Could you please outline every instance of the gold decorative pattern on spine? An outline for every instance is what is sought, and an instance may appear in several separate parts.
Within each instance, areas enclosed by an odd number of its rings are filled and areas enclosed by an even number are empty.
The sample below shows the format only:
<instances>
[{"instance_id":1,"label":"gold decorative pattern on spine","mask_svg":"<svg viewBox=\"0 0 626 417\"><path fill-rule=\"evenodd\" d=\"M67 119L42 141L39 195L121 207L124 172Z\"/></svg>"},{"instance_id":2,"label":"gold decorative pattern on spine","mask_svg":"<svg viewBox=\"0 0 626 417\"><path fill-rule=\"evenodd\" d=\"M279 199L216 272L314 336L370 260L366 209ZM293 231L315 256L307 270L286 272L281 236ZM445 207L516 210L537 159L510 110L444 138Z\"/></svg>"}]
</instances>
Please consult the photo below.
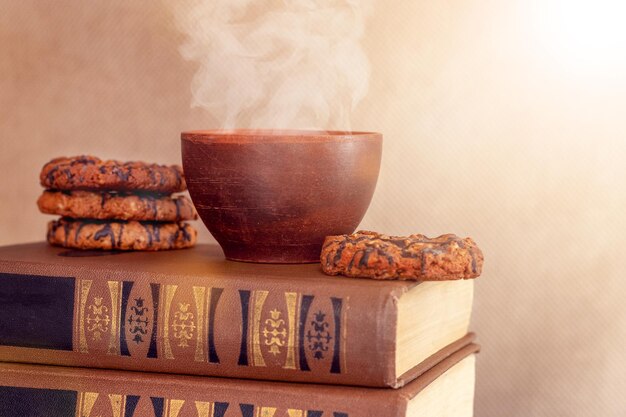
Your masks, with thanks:
<instances>
[{"instance_id":1,"label":"gold decorative pattern on spine","mask_svg":"<svg viewBox=\"0 0 626 417\"><path fill-rule=\"evenodd\" d=\"M165 408L163 417L177 417L180 412L180 411L184 404L184 400L174 400L166 399L165 402Z\"/></svg>"},{"instance_id":2,"label":"gold decorative pattern on spine","mask_svg":"<svg viewBox=\"0 0 626 417\"><path fill-rule=\"evenodd\" d=\"M109 399L111 404L112 410L112 417L124 417L124 412L126 399L126 395L113 394L109 394Z\"/></svg>"},{"instance_id":3,"label":"gold decorative pattern on spine","mask_svg":"<svg viewBox=\"0 0 626 417\"><path fill-rule=\"evenodd\" d=\"M269 346L269 353L271 353L275 356L281 353L280 348L286 344L287 330L285 327L285 320L281 318L282 312L275 308L270 311L270 318L267 318L264 323L265 325L263 329L264 343L265 346Z\"/></svg>"},{"instance_id":4,"label":"gold decorative pattern on spine","mask_svg":"<svg viewBox=\"0 0 626 417\"><path fill-rule=\"evenodd\" d=\"M285 296L287 308L287 322L288 326L287 345L287 354L284 369L296 369L295 360L295 345L296 323L296 316L298 300L299 296L298 293L290 292L286 292Z\"/></svg>"},{"instance_id":5,"label":"gold decorative pattern on spine","mask_svg":"<svg viewBox=\"0 0 626 417\"><path fill-rule=\"evenodd\" d=\"M253 362L254 366L266 366L261 350L260 331L261 317L264 303L269 291L257 290L253 292L254 301L252 335L252 340Z\"/></svg>"},{"instance_id":6,"label":"gold decorative pattern on spine","mask_svg":"<svg viewBox=\"0 0 626 417\"><path fill-rule=\"evenodd\" d=\"M120 333L119 335L120 327L121 301L121 282L117 281L108 281L108 285L111 298L111 314L110 335L108 353L110 355L120 355Z\"/></svg>"},{"instance_id":7,"label":"gold decorative pattern on spine","mask_svg":"<svg viewBox=\"0 0 626 417\"><path fill-rule=\"evenodd\" d=\"M93 297L93 303L87 306L88 313L85 320L86 324L86 329L91 335L93 341L98 341L102 340L102 335L109 332L109 327L111 320L109 313L111 309L103 304L103 297Z\"/></svg>"},{"instance_id":8,"label":"gold decorative pattern on spine","mask_svg":"<svg viewBox=\"0 0 626 417\"><path fill-rule=\"evenodd\" d=\"M197 409L198 417L213 417L214 415L214 403L210 402L195 401L196 409Z\"/></svg>"},{"instance_id":9,"label":"gold decorative pattern on spine","mask_svg":"<svg viewBox=\"0 0 626 417\"><path fill-rule=\"evenodd\" d=\"M170 313L172 301L178 287L177 285L165 285L163 290L165 303L164 302L163 320L161 321L161 325L163 333L162 343L163 347L163 353L166 359L174 359L174 357L171 348L169 337Z\"/></svg>"},{"instance_id":10,"label":"gold decorative pattern on spine","mask_svg":"<svg viewBox=\"0 0 626 417\"><path fill-rule=\"evenodd\" d=\"M259 407L258 410L257 417L273 417L275 413L276 409L275 407Z\"/></svg>"},{"instance_id":11,"label":"gold decorative pattern on spine","mask_svg":"<svg viewBox=\"0 0 626 417\"><path fill-rule=\"evenodd\" d=\"M204 353L206 350L206 335L208 331L206 328L207 319L205 322L205 312L209 305L210 293L205 287L198 287L194 286L193 289L196 306L197 316L197 323L196 346L194 358L196 362L200 362L204 361Z\"/></svg>"},{"instance_id":12,"label":"gold decorative pattern on spine","mask_svg":"<svg viewBox=\"0 0 626 417\"><path fill-rule=\"evenodd\" d=\"M186 348L189 347L189 340L193 339L193 333L196 328L193 320L195 315L189 310L190 306L190 303L178 303L179 307L178 311L175 312L171 328L172 326L173 335L175 339L179 340L178 347Z\"/></svg>"},{"instance_id":13,"label":"gold decorative pattern on spine","mask_svg":"<svg viewBox=\"0 0 626 417\"><path fill-rule=\"evenodd\" d=\"M78 397L76 412L76 417L89 417L92 409L99 395L98 393L90 392L79 392Z\"/></svg>"},{"instance_id":14,"label":"gold decorative pattern on spine","mask_svg":"<svg viewBox=\"0 0 626 417\"><path fill-rule=\"evenodd\" d=\"M294 340L295 338L299 334L300 328L300 319L301 321L300 313L302 301L302 294L298 294L296 308L295 318L294 335ZM299 354L298 350L295 346L294 349L296 352L296 357L298 361L299 359ZM294 346L296 344L295 340L294 342ZM299 369L297 367L297 365L295 369Z\"/></svg>"},{"instance_id":15,"label":"gold decorative pattern on spine","mask_svg":"<svg viewBox=\"0 0 626 417\"><path fill-rule=\"evenodd\" d=\"M79 297L79 321L78 319L79 327L79 349L80 353L88 353L88 346L86 337L85 326L85 313L87 300L92 282L91 280L80 280L79 283L80 290Z\"/></svg>"},{"instance_id":16,"label":"gold decorative pattern on spine","mask_svg":"<svg viewBox=\"0 0 626 417\"><path fill-rule=\"evenodd\" d=\"M288 409L287 411L288 417L303 417L303 410L292 409Z\"/></svg>"}]
</instances>

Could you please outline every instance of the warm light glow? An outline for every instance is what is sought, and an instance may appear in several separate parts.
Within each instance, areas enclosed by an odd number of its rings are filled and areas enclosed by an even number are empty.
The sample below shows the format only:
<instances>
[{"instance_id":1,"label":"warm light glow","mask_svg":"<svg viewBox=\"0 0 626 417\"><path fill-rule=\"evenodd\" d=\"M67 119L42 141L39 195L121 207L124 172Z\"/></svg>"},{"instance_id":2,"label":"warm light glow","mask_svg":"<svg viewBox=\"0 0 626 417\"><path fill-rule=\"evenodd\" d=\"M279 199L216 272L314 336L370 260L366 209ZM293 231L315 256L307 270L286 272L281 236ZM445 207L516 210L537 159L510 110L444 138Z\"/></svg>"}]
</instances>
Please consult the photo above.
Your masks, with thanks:
<instances>
[{"instance_id":1,"label":"warm light glow","mask_svg":"<svg viewBox=\"0 0 626 417\"><path fill-rule=\"evenodd\" d=\"M609 72L613 73L617 70L623 70L626 66L626 1L622 0L533 0L533 21L536 28L535 35L539 37L537 44L542 45L555 64L576 72L589 72L596 74Z\"/></svg>"}]
</instances>

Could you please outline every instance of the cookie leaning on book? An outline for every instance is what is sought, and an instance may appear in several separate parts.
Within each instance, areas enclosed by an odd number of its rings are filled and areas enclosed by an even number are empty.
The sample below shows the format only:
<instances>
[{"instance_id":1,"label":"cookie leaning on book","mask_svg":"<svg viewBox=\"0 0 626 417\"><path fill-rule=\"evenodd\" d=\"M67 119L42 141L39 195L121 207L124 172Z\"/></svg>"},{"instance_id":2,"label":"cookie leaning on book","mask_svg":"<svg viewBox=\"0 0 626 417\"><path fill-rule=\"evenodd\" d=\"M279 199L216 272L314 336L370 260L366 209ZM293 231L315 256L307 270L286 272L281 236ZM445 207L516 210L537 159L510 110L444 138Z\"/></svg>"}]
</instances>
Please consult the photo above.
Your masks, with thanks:
<instances>
[{"instance_id":1,"label":"cookie leaning on book","mask_svg":"<svg viewBox=\"0 0 626 417\"><path fill-rule=\"evenodd\" d=\"M331 276L341 274L349 277L368 278L384 280L398 279L403 280L438 281L476 278L481 275L484 257L481 250L471 238L460 238L450 233L433 239L417 233L409 236L391 236L369 231L360 231L350 235L327 236L325 240L320 259L323 271Z\"/></svg>"},{"instance_id":2,"label":"cookie leaning on book","mask_svg":"<svg viewBox=\"0 0 626 417\"><path fill-rule=\"evenodd\" d=\"M134 162L105 161L92 156L57 157L44 165L40 175L40 182L46 189L38 201L39 208L43 213L61 215L61 219L48 223L47 239L50 244L74 249L129 250L145 250L149 251L188 248L196 244L197 231L184 221L198 219L192 203L186 196L171 196L171 194L186 191L186 185L181 167Z\"/></svg>"}]
</instances>

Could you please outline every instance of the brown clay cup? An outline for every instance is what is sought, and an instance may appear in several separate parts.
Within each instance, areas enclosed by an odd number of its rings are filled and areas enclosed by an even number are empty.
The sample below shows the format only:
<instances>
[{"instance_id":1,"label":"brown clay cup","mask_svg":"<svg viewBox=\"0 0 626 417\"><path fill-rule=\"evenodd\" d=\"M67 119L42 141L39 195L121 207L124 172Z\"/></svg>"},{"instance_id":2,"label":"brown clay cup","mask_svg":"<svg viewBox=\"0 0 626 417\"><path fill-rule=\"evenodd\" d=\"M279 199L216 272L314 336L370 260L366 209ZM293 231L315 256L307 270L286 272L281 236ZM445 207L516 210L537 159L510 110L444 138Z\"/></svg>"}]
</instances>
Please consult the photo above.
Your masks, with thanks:
<instances>
[{"instance_id":1,"label":"brown clay cup","mask_svg":"<svg viewBox=\"0 0 626 417\"><path fill-rule=\"evenodd\" d=\"M191 197L202 220L221 246L227 259L239 261L267 263L300 263L319 262L321 247L326 236L352 233L361 221L369 205L374 192L379 172L382 150L382 135L378 133L330 131L230 130L184 131L182 135L182 152L183 168Z\"/></svg>"}]
</instances>

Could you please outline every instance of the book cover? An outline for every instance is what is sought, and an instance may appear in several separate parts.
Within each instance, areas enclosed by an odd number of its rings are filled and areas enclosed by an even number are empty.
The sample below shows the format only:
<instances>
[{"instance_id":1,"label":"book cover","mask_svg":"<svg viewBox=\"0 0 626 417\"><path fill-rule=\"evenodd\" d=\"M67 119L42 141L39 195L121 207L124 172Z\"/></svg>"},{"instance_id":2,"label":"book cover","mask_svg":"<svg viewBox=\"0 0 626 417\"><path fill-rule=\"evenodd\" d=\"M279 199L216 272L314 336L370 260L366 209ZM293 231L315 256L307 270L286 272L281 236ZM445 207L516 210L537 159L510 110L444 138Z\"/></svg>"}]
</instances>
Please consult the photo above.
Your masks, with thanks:
<instances>
[{"instance_id":1,"label":"book cover","mask_svg":"<svg viewBox=\"0 0 626 417\"><path fill-rule=\"evenodd\" d=\"M478 345L470 344L456 351L442 353L439 361L406 386L397 390L389 389L272 382L120 371L0 363L0 416L7 417L198 417L401 417L405 416L470 417L472 413L474 374L474 354L478 349Z\"/></svg>"},{"instance_id":2,"label":"book cover","mask_svg":"<svg viewBox=\"0 0 626 417\"><path fill-rule=\"evenodd\" d=\"M272 380L371 386L399 386L411 380L422 368L419 363L457 339L456 348L472 341L472 335L466 335L469 313L450 337L428 340L433 350L402 373L396 373L398 299L423 285L439 285L435 283L386 282L325 276L318 265L259 265L225 261L218 246L200 245L195 249L155 253L134 253L78 252L36 243L0 248L0 360L4 361ZM459 314L453 308L443 308L441 316ZM447 293L436 287L437 293L442 305ZM468 302L467 311L471 310L471 293Z\"/></svg>"}]
</instances>

